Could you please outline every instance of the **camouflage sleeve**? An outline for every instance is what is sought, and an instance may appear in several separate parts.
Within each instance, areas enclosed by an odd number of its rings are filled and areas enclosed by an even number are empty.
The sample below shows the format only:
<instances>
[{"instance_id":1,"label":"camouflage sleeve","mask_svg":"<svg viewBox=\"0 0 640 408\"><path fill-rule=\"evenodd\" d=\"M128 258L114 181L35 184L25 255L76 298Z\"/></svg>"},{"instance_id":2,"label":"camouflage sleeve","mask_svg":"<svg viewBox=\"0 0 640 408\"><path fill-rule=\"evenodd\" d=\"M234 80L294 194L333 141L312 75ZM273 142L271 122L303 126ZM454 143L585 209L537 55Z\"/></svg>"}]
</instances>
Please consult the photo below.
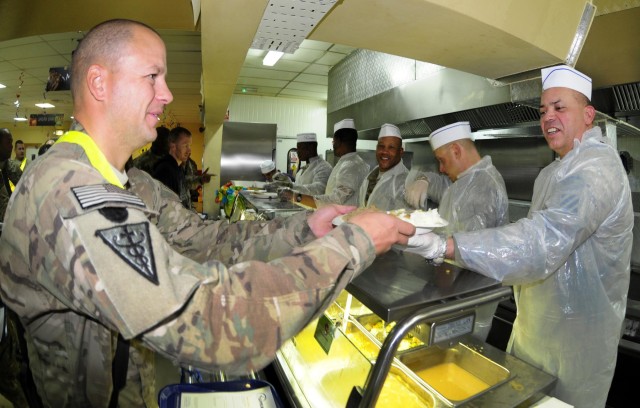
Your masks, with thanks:
<instances>
[{"instance_id":1,"label":"camouflage sleeve","mask_svg":"<svg viewBox=\"0 0 640 408\"><path fill-rule=\"evenodd\" d=\"M22 171L20 168L20 162L10 159L8 159L7 164L7 176L11 182L15 185L17 185L17 184L20 179L22 175Z\"/></svg>"},{"instance_id":2,"label":"camouflage sleeve","mask_svg":"<svg viewBox=\"0 0 640 408\"><path fill-rule=\"evenodd\" d=\"M375 257L373 246L363 230L353 224L345 224L323 237L295 250L288 256L265 263L250 260L227 268L218 263L210 264L214 272L211 278L202 282L182 312L174 318L153 330L143 334L143 340L150 347L179 364L190 364L210 370L221 369L229 373L244 373L251 369L259 370L271 361L283 342L297 333L324 310L356 275L369 265Z\"/></svg>"},{"instance_id":3,"label":"camouflage sleeve","mask_svg":"<svg viewBox=\"0 0 640 408\"><path fill-rule=\"evenodd\" d=\"M225 221L204 221L196 214L185 209L175 196L167 191L156 181L145 173L133 169L129 171L131 190L141 197L157 214L152 216L152 220L169 244L177 251L193 260L200 262L216 259L228 265L250 259L257 259L265 261L278 257L290 252L292 248L315 238L306 223L307 214L303 213L286 219L278 218L271 221L246 221L230 224Z\"/></svg>"}]
</instances>

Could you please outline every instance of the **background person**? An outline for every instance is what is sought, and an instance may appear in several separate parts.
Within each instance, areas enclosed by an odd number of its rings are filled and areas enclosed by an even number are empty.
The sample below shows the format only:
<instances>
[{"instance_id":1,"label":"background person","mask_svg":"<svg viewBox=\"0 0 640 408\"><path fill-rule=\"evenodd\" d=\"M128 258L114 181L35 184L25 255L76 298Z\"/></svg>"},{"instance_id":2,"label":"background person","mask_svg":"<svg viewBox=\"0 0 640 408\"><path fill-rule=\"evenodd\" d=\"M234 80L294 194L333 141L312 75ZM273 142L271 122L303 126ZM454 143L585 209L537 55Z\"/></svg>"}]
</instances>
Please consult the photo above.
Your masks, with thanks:
<instances>
[{"instance_id":1,"label":"background person","mask_svg":"<svg viewBox=\"0 0 640 408\"><path fill-rule=\"evenodd\" d=\"M11 132L6 128L1 128L0 131L0 220L4 218L8 203L14 189L22 175L19 164L15 161L10 159L13 148L13 141Z\"/></svg>"},{"instance_id":2,"label":"background person","mask_svg":"<svg viewBox=\"0 0 640 408\"><path fill-rule=\"evenodd\" d=\"M151 144L149 149L141 154L133 160L133 166L142 170L152 175L156 164L159 160L169 153L169 134L170 130L164 126L156 127L157 137Z\"/></svg>"},{"instance_id":3,"label":"background person","mask_svg":"<svg viewBox=\"0 0 640 408\"><path fill-rule=\"evenodd\" d=\"M265 184L264 188L270 192L274 192L278 190L276 189L291 187L293 184L289 176L277 170L275 163L271 160L266 160L260 163L260 168L261 172L265 178Z\"/></svg>"},{"instance_id":4,"label":"background person","mask_svg":"<svg viewBox=\"0 0 640 408\"><path fill-rule=\"evenodd\" d=\"M440 257L443 253L463 266L514 286L517 313L509 345L510 353L559 378L552 395L577 407L604 407L615 369L618 346L625 314L630 275L630 263L634 217L629 184L617 151L608 144L599 127L594 127L595 108L591 105L591 79L575 69L565 65L542 69L542 94L540 106L540 123L545 139L558 158L542 170L535 182L531 206L528 217L503 227L472 232L456 233L445 241L436 234L431 233L419 236L423 239L422 255L431 259Z\"/></svg>"},{"instance_id":5,"label":"background person","mask_svg":"<svg viewBox=\"0 0 640 408\"><path fill-rule=\"evenodd\" d=\"M304 204L315 208L324 205L333 203L338 204L353 205L357 205L358 201L359 188L369 171L369 165L356 153L356 149L358 134L353 119L345 119L334 124L334 133L332 142L335 156L339 158L329 177L324 194L310 196L312 195L301 194L297 199Z\"/></svg>"},{"instance_id":6,"label":"background person","mask_svg":"<svg viewBox=\"0 0 640 408\"><path fill-rule=\"evenodd\" d=\"M14 159L19 163L20 170L23 172L25 168L29 161L26 156L26 147L23 141L21 140L17 140L14 147L15 157Z\"/></svg>"},{"instance_id":7,"label":"background person","mask_svg":"<svg viewBox=\"0 0 640 408\"><path fill-rule=\"evenodd\" d=\"M161 182L177 195L185 208L189 209L193 208L192 203L190 189L186 179L184 170L181 166L189 157L191 153L192 135L188 129L181 127L177 127L169 131L168 143L169 147L168 153L155 163L153 173L153 177Z\"/></svg>"},{"instance_id":8,"label":"background person","mask_svg":"<svg viewBox=\"0 0 640 408\"><path fill-rule=\"evenodd\" d=\"M386 211L395 209L411 208L410 204L405 201L405 183L408 172L402 161L404 150L402 146L402 139L399 128L392 124L384 124L380 129L376 151L376 158L378 165L365 178L360 189L358 203L360 207L374 207Z\"/></svg>"},{"instance_id":9,"label":"background person","mask_svg":"<svg viewBox=\"0 0 640 408\"><path fill-rule=\"evenodd\" d=\"M121 407L155 406L158 400L154 384L154 351L178 364L191 365L211 371L222 370L232 375L261 369L272 360L283 342L297 333L325 309L355 277L395 243L406 244L415 227L395 217L373 212L359 214L335 229L330 222L353 207L329 206L309 214L305 212L281 220L229 223L202 220L196 213L186 210L175 195L143 171L133 168L126 173L122 170L133 152L155 139L157 119L173 98L166 84L166 49L159 34L144 24L128 20L111 20L94 27L82 39L72 57L72 90L75 120L71 129L43 157L29 166L17 187L0 241L0 279L2 300L17 313L24 327L34 380L45 405L53 407L106 406L112 398ZM124 361L124 371L112 370L112 361ZM112 385L123 377L127 380L121 389Z\"/></svg>"},{"instance_id":10,"label":"background person","mask_svg":"<svg viewBox=\"0 0 640 408\"><path fill-rule=\"evenodd\" d=\"M328 162L318 155L317 150L317 137L315 133L303 133L297 135L297 153L300 165L303 161L307 163L299 169L296 175L294 184L290 189L286 188L279 191L280 198L285 201L291 201L294 197L294 193L312 195L324 193L332 168Z\"/></svg>"}]
</instances>

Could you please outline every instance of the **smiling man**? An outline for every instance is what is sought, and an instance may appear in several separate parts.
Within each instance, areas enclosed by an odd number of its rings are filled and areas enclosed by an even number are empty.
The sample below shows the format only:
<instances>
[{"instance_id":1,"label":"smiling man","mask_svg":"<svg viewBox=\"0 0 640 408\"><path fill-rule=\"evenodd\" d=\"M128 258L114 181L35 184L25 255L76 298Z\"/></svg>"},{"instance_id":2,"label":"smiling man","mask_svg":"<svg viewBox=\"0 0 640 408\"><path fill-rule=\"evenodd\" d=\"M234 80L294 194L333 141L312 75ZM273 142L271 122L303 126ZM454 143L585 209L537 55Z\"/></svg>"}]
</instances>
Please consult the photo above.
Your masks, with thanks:
<instances>
[{"instance_id":1,"label":"smiling man","mask_svg":"<svg viewBox=\"0 0 640 408\"><path fill-rule=\"evenodd\" d=\"M335 229L330 222L353 207L328 206L311 213L303 212L285 219L240 222L206 221L183 207L177 196L144 171L134 168L124 172L125 164L134 151L155 139L158 117L173 97L166 84L166 49L159 34L144 24L128 20L108 20L87 32L73 55L72 68L75 124L43 157L28 166L13 194L0 240L0 294L4 303L15 311L25 329L29 360L38 393L47 407L157 407L154 373L155 351L179 365L193 365L212 372L220 369L231 375L260 370L271 361L282 344L321 314L353 278L357 277L379 255L396 243L405 244L416 228L393 216L372 212L357 215Z\"/></svg>"},{"instance_id":2,"label":"smiling man","mask_svg":"<svg viewBox=\"0 0 640 408\"><path fill-rule=\"evenodd\" d=\"M392 124L384 124L380 129L376 151L376 158L378 165L368 174L360 188L358 203L360 207L374 207L385 211L404 208L412 208L405 200L405 182L409 171L402 162L403 151L401 134L399 128Z\"/></svg>"},{"instance_id":3,"label":"smiling man","mask_svg":"<svg viewBox=\"0 0 640 408\"><path fill-rule=\"evenodd\" d=\"M634 218L629 183L617 151L607 143L599 127L593 125L595 110L590 102L592 87L590 78L571 67L562 65L541 70L543 92L540 104L540 125L546 141L558 158L542 170L535 181L531 206L527 217L503 227L455 234L447 239L445 248L442 238L432 233L420 235L424 242L422 255L430 259L440 258L443 253L463 266L513 286L518 310L509 345L512 354L556 376L558 380L552 395L576 407L604 407L616 364L617 350L625 314L629 280Z\"/></svg>"}]
</instances>

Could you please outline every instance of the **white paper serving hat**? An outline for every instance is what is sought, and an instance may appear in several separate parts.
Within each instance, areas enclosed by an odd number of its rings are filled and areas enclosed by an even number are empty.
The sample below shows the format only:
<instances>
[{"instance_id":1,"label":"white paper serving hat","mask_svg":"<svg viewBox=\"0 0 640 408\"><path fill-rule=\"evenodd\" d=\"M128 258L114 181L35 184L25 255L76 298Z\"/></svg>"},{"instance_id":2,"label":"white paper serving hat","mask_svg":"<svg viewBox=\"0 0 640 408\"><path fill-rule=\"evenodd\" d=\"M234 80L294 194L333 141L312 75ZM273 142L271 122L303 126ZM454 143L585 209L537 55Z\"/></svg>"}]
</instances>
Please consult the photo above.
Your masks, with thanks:
<instances>
[{"instance_id":1,"label":"white paper serving hat","mask_svg":"<svg viewBox=\"0 0 640 408\"><path fill-rule=\"evenodd\" d=\"M392 124L383 124L380 130L378 138L379 139L383 137L396 137L402 139L402 137L400 131L398 127Z\"/></svg>"},{"instance_id":2,"label":"white paper serving hat","mask_svg":"<svg viewBox=\"0 0 640 408\"><path fill-rule=\"evenodd\" d=\"M261 162L260 167L262 173L265 174L269 173L270 172L275 169L275 164L273 161L269 160L264 160L266 161Z\"/></svg>"},{"instance_id":3,"label":"white paper serving hat","mask_svg":"<svg viewBox=\"0 0 640 408\"><path fill-rule=\"evenodd\" d=\"M334 124L334 133L341 129L356 129L355 125L355 121L352 119L344 119Z\"/></svg>"},{"instance_id":4,"label":"white paper serving hat","mask_svg":"<svg viewBox=\"0 0 640 408\"><path fill-rule=\"evenodd\" d=\"M592 82L591 78L569 66L565 65L562 65L541 69L542 90L554 87L563 87L575 90L581 93L591 100L592 88Z\"/></svg>"},{"instance_id":5,"label":"white paper serving hat","mask_svg":"<svg viewBox=\"0 0 640 408\"><path fill-rule=\"evenodd\" d=\"M471 132L470 124L467 120L462 122L458 122L439 128L430 134L429 139L433 152L440 147L454 141L462 139L473 139Z\"/></svg>"},{"instance_id":6,"label":"white paper serving hat","mask_svg":"<svg viewBox=\"0 0 640 408\"><path fill-rule=\"evenodd\" d=\"M298 143L309 142L317 142L317 137L315 133L302 133L297 135L297 141Z\"/></svg>"}]
</instances>

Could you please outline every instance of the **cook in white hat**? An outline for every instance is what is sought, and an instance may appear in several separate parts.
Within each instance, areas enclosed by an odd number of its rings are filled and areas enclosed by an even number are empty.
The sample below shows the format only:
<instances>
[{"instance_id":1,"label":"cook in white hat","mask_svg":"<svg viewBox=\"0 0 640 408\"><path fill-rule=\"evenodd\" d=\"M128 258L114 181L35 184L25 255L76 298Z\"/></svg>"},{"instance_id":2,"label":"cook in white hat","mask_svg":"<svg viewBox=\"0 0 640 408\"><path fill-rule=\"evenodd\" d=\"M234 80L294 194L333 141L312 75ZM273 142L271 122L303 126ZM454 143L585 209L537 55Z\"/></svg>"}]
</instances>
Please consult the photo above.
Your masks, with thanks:
<instances>
[{"instance_id":1,"label":"cook in white hat","mask_svg":"<svg viewBox=\"0 0 640 408\"><path fill-rule=\"evenodd\" d=\"M464 139L473 139L471 132L470 124L467 120L463 122L457 122L440 128L431 133L429 139L433 151L435 151L442 146L454 141Z\"/></svg>"},{"instance_id":2,"label":"cook in white hat","mask_svg":"<svg viewBox=\"0 0 640 408\"><path fill-rule=\"evenodd\" d=\"M569 88L581 93L590 101L592 92L592 82L591 78L571 67L566 65L562 65L541 69L542 86L543 91L550 88L557 87Z\"/></svg>"},{"instance_id":3,"label":"cook in white hat","mask_svg":"<svg viewBox=\"0 0 640 408\"><path fill-rule=\"evenodd\" d=\"M344 119L334 124L334 135L338 130L345 129L351 129L356 130L355 123L356 122L352 119Z\"/></svg>"},{"instance_id":4,"label":"cook in white hat","mask_svg":"<svg viewBox=\"0 0 640 408\"><path fill-rule=\"evenodd\" d=\"M297 143L317 142L317 137L315 133L301 133L297 135Z\"/></svg>"},{"instance_id":5,"label":"cook in white hat","mask_svg":"<svg viewBox=\"0 0 640 408\"><path fill-rule=\"evenodd\" d=\"M549 147L562 158L574 148L574 140L581 141L585 131L584 124L588 125L586 129L591 129L595 114L595 110L590 102L592 94L592 83L591 78L571 67L566 65L562 65L541 69L542 90L540 109L540 121L542 130Z\"/></svg>"},{"instance_id":6,"label":"cook in white hat","mask_svg":"<svg viewBox=\"0 0 640 408\"><path fill-rule=\"evenodd\" d=\"M390 124L383 124L379 132L378 143L376 149L376 157L379 169L381 173L389 170L401 162L404 151L402 145L402 137L399 129L396 125Z\"/></svg>"},{"instance_id":7,"label":"cook in white hat","mask_svg":"<svg viewBox=\"0 0 640 408\"><path fill-rule=\"evenodd\" d=\"M262 174L267 174L275 170L275 163L271 160L266 160L262 162L261 161L260 167Z\"/></svg>"}]
</instances>

